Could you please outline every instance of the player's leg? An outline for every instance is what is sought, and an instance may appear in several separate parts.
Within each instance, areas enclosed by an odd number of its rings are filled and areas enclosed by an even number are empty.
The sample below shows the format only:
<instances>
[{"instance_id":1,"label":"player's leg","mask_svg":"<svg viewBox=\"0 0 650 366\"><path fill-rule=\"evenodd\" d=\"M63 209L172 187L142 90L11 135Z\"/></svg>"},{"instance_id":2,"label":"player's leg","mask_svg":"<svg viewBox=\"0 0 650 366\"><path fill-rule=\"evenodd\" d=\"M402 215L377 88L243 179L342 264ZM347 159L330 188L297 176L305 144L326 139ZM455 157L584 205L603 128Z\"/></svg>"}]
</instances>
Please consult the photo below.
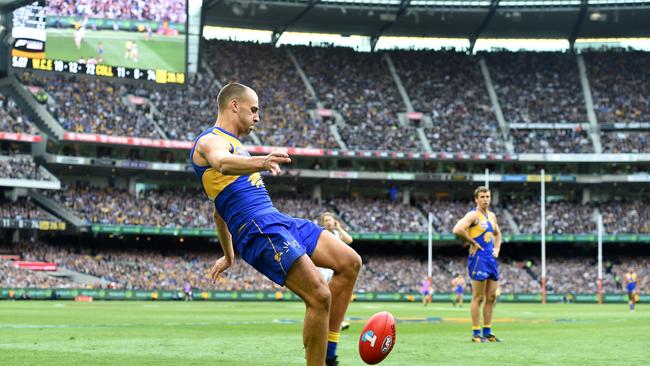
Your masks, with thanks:
<instances>
[{"instance_id":1,"label":"player's leg","mask_svg":"<svg viewBox=\"0 0 650 366\"><path fill-rule=\"evenodd\" d=\"M482 340L480 333L480 308L485 296L486 287L487 281L480 281L472 280L472 297L470 309L472 325L472 331L473 335L472 340L474 342L481 342Z\"/></svg>"},{"instance_id":2,"label":"player's leg","mask_svg":"<svg viewBox=\"0 0 650 366\"><path fill-rule=\"evenodd\" d=\"M306 311L303 328L303 341L306 353L307 365L315 365L322 366L325 360L327 345L329 315L332 297L327 284L314 265L308 256L303 255L294 262L286 277L285 286L302 298L306 306Z\"/></svg>"},{"instance_id":3,"label":"player's leg","mask_svg":"<svg viewBox=\"0 0 650 366\"><path fill-rule=\"evenodd\" d=\"M498 282L489 278L486 282L485 295L485 302L483 306L483 319L484 323L483 332L483 337L492 342L498 342L501 340L497 338L492 334L492 327L493 313L494 307L496 303L496 294L498 287Z\"/></svg>"},{"instance_id":4,"label":"player's leg","mask_svg":"<svg viewBox=\"0 0 650 366\"><path fill-rule=\"evenodd\" d=\"M318 239L317 245L311 257L314 263L321 267L330 268L335 272L329 283L329 287L332 297L332 301L329 320L328 353L328 358L332 359L336 357L336 345L338 341L341 325L350 301L362 262L360 256L349 246L341 241L328 231L323 230Z\"/></svg>"}]
</instances>

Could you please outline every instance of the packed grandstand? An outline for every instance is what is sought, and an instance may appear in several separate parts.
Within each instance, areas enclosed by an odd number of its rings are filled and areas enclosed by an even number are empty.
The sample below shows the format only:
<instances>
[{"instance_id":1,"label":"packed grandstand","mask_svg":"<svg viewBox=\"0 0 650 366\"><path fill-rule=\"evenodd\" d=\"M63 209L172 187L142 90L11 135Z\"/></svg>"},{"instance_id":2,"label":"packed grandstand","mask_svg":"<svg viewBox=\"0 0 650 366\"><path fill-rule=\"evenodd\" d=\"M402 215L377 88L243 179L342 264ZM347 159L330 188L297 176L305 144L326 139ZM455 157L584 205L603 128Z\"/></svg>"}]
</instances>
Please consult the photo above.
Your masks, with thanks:
<instances>
[{"instance_id":1,"label":"packed grandstand","mask_svg":"<svg viewBox=\"0 0 650 366\"><path fill-rule=\"evenodd\" d=\"M493 207L505 235L529 235L536 240L541 232L539 178L527 178L545 168L550 177L546 213L546 234L559 236L569 248L577 245L572 235L595 235L597 216L602 214L605 234L639 237L650 234L650 211L647 188L641 183L648 166L642 158L650 149L650 97L650 54L631 50L595 50L577 54L561 52L480 52L472 55L458 51L401 50L367 53L343 47L285 46L224 40L206 41L201 70L182 87L118 82L106 79L15 70L0 87L0 120L1 132L0 181L7 182L0 208L3 220L42 220L68 222L68 231L54 234L7 227L0 254L23 261L45 262L98 279L94 285L75 282L68 278L20 268L5 259L0 272L0 288L62 288L93 286L127 289L180 290L187 281L196 289L237 290L275 290L273 284L245 264L239 263L214 286L206 273L220 252L212 242L209 250L156 249L157 236L88 231L96 227L213 228L211 203L205 199L187 168L187 143L214 123L219 86L235 81L249 85L259 93L262 123L244 143L252 146L297 148L296 161L285 176L266 178L274 204L284 213L317 221L321 212L332 211L352 234L427 233L429 211L432 215L432 232L444 236L437 245L463 247L448 236L457 220L474 205L471 193L488 167L495 196ZM415 293L427 270L422 238L403 255L382 253L381 246L407 247L412 244L386 238L361 245L364 266L355 291ZM548 260L547 291L560 294L597 292L595 256L568 253ZM505 243L501 288L504 293L540 293L539 256L529 251L524 257L509 252ZM650 276L650 261L623 255L608 259L604 277L604 292L623 292L621 276L632 265L642 279ZM433 276L434 292L449 292L453 273L465 273L462 252L434 257ZM92 247L93 238L103 241L149 239L151 248ZM159 148L127 143L103 143L107 136L168 141ZM603 164L595 154L631 154L624 160ZM67 133L38 148L41 136L55 135L58 128ZM548 165L537 154L568 154ZM392 181L387 173L418 178ZM641 292L649 292L648 281L641 281ZM72 137L94 138L89 145ZM53 127L44 121L51 118L58 125Z\"/></svg>"}]
</instances>

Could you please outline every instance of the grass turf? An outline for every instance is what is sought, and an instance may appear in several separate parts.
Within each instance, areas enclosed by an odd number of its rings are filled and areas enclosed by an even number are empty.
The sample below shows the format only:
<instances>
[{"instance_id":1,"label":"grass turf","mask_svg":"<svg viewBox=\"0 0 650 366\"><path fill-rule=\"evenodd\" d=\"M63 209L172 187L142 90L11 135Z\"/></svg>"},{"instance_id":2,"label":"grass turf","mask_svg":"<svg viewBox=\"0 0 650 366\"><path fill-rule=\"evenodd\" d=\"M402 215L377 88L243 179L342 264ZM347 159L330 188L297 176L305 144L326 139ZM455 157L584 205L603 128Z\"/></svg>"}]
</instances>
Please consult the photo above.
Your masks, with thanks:
<instances>
[{"instance_id":1,"label":"grass turf","mask_svg":"<svg viewBox=\"0 0 650 366\"><path fill-rule=\"evenodd\" d=\"M100 302L86 303L42 301L20 302L1 301L0 306L0 353L4 365L304 365L301 331L304 306L297 302L280 303L272 302ZM650 311L641 305L635 313L630 313L624 304L610 305L554 304L497 304L493 329L506 342L477 344L470 343L469 310L467 306L461 309L438 303L424 307L417 303L352 303L347 316L354 318L351 329L342 333L339 354L341 365L364 365L357 353L357 341L365 319L376 312L387 310L399 318L396 347L382 365L598 365L645 364L647 357L648 335L650 331Z\"/></svg>"},{"instance_id":2,"label":"grass turf","mask_svg":"<svg viewBox=\"0 0 650 366\"><path fill-rule=\"evenodd\" d=\"M74 29L47 29L46 58L65 61L78 61L82 56L85 60L90 57L98 58L98 42L104 42L104 59L103 64L114 66L147 69L159 69L177 72L185 72L185 35L171 36L153 35L152 40L145 40L145 34L141 33L121 31L97 31L87 30L81 44L81 48L77 49L74 40ZM126 41L138 42L138 63L124 57Z\"/></svg>"}]
</instances>

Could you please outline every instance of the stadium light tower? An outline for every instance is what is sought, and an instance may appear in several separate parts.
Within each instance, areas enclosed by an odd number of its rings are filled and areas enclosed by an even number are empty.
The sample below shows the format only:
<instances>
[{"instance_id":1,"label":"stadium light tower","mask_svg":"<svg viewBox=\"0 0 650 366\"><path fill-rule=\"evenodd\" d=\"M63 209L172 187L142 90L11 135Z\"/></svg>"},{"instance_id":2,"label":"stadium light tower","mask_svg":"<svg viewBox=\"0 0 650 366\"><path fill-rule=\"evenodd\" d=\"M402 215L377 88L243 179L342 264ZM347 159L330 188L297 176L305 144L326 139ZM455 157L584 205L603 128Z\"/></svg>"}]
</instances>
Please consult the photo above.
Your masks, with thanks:
<instances>
[{"instance_id":1,"label":"stadium light tower","mask_svg":"<svg viewBox=\"0 0 650 366\"><path fill-rule=\"evenodd\" d=\"M541 227L540 229L541 233L541 276L542 298L542 303L546 305L546 234L545 236L546 229L545 206L545 172L543 168L541 171L541 219L540 223Z\"/></svg>"}]
</instances>

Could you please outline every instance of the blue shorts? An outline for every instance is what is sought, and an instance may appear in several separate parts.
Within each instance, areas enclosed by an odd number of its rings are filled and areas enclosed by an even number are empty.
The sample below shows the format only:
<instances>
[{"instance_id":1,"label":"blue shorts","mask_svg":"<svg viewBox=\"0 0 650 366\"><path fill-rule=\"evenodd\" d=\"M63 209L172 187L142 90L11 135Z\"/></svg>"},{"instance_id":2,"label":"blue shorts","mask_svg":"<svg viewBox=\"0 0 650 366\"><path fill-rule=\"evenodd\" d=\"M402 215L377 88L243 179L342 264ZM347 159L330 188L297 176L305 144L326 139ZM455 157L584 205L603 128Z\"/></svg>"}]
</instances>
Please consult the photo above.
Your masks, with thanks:
<instances>
[{"instance_id":1,"label":"blue shorts","mask_svg":"<svg viewBox=\"0 0 650 366\"><path fill-rule=\"evenodd\" d=\"M311 256L315 250L318 239L323 229L311 221L292 217L278 212L251 219L237 236L234 247L245 261L278 285L284 286L288 272L295 261L304 254Z\"/></svg>"},{"instance_id":2,"label":"blue shorts","mask_svg":"<svg viewBox=\"0 0 650 366\"><path fill-rule=\"evenodd\" d=\"M634 292L636 288L636 283L628 283L626 287L628 293Z\"/></svg>"},{"instance_id":3,"label":"blue shorts","mask_svg":"<svg viewBox=\"0 0 650 366\"><path fill-rule=\"evenodd\" d=\"M499 281L498 266L497 259L490 255L480 255L468 256L468 270L470 278L475 281L482 281L490 279L490 280Z\"/></svg>"},{"instance_id":4,"label":"blue shorts","mask_svg":"<svg viewBox=\"0 0 650 366\"><path fill-rule=\"evenodd\" d=\"M464 293L464 289L463 286L457 286L456 291L455 289L456 294L462 294Z\"/></svg>"}]
</instances>

